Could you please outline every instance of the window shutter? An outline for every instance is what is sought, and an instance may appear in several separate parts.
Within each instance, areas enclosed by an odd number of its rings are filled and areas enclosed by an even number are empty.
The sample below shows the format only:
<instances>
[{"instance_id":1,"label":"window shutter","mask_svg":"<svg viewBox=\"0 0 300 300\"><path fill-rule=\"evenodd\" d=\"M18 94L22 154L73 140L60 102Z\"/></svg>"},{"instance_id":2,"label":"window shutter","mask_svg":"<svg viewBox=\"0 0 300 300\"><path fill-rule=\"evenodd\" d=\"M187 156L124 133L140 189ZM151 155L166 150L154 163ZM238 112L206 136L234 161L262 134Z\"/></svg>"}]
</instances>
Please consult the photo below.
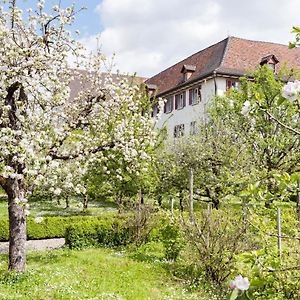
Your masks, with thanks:
<instances>
[{"instance_id":1,"label":"window shutter","mask_svg":"<svg viewBox=\"0 0 300 300\"><path fill-rule=\"evenodd\" d=\"M171 109L171 113L173 110L174 102L174 98L172 95L169 99L170 102L171 100L171 106L170 104Z\"/></svg>"},{"instance_id":2,"label":"window shutter","mask_svg":"<svg viewBox=\"0 0 300 300\"><path fill-rule=\"evenodd\" d=\"M178 103L179 95L175 95L175 109L176 111L178 107Z\"/></svg>"},{"instance_id":3,"label":"window shutter","mask_svg":"<svg viewBox=\"0 0 300 300\"><path fill-rule=\"evenodd\" d=\"M186 91L184 91L183 94L183 107L187 106L186 105Z\"/></svg>"},{"instance_id":4,"label":"window shutter","mask_svg":"<svg viewBox=\"0 0 300 300\"><path fill-rule=\"evenodd\" d=\"M198 90L198 102L201 102L202 100L202 90L201 92L202 87L203 86L199 85Z\"/></svg>"},{"instance_id":5,"label":"window shutter","mask_svg":"<svg viewBox=\"0 0 300 300\"><path fill-rule=\"evenodd\" d=\"M226 91L228 91L231 87L232 83L231 80L226 80Z\"/></svg>"},{"instance_id":6,"label":"window shutter","mask_svg":"<svg viewBox=\"0 0 300 300\"><path fill-rule=\"evenodd\" d=\"M194 90L192 89L190 89L189 92L189 105L192 105L192 102Z\"/></svg>"},{"instance_id":7,"label":"window shutter","mask_svg":"<svg viewBox=\"0 0 300 300\"><path fill-rule=\"evenodd\" d=\"M164 113L166 113L167 102L165 102L164 107Z\"/></svg>"}]
</instances>

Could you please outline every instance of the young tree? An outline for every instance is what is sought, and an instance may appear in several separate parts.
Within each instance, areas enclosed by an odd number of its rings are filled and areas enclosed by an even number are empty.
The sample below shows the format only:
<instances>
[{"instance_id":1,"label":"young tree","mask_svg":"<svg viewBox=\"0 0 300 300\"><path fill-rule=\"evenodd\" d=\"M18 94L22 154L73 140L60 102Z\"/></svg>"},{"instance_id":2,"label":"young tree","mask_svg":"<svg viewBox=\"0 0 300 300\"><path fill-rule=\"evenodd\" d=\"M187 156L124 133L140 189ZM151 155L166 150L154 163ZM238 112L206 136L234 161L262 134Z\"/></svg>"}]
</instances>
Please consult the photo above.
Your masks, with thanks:
<instances>
[{"instance_id":1,"label":"young tree","mask_svg":"<svg viewBox=\"0 0 300 300\"><path fill-rule=\"evenodd\" d=\"M132 86L125 79L115 84L110 75L103 78L101 71L103 56L99 53L88 57L84 55L83 47L74 40L67 29L73 22L76 12L73 6L64 9L55 5L50 16L44 10L44 0L39 0L37 4L37 11L29 10L24 18L15 1L10 1L10 9L6 11L3 6L0 10L0 136L0 183L8 197L9 221L9 270L25 271L26 259L25 251L26 231L27 197L46 177L49 170L68 166L62 162L72 161L77 165L79 173L82 165L90 161L102 161L104 157L101 152L109 151L113 154L121 152L131 166L131 171L135 172L145 149L154 144L156 136L153 130L153 121L150 115L150 101L136 86ZM74 61L86 71L71 70L69 64L71 53ZM71 98L69 85L76 79L78 92L71 91Z\"/></svg>"},{"instance_id":2,"label":"young tree","mask_svg":"<svg viewBox=\"0 0 300 300\"><path fill-rule=\"evenodd\" d=\"M257 196L266 201L267 206L275 199L283 198L282 192L279 188L278 183L273 175L286 173L292 174L299 172L300 150L300 141L298 133L299 129L299 113L297 101L287 101L283 96L283 88L288 77L285 72L281 72L275 76L272 70L264 66L252 74L252 80L245 78L241 79L239 89L233 91L226 97L216 99L211 111L212 118L221 118L224 128L230 128L232 132L235 132L236 139L241 144L247 145L248 151L250 154L252 165L253 183L256 183L259 192ZM256 168L256 173L253 172Z\"/></svg>"}]
</instances>

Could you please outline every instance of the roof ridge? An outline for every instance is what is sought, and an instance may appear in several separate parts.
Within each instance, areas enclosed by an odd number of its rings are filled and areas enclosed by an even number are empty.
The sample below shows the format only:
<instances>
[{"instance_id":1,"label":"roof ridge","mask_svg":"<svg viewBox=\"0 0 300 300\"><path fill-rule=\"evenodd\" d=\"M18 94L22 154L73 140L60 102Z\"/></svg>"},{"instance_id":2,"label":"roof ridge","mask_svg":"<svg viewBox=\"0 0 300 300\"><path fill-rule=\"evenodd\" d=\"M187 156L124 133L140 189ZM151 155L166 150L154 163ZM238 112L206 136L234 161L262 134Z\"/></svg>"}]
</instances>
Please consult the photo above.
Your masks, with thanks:
<instances>
[{"instance_id":1,"label":"roof ridge","mask_svg":"<svg viewBox=\"0 0 300 300\"><path fill-rule=\"evenodd\" d=\"M160 72L148 78L146 81L149 79L154 78L152 77L157 76L162 73L181 63L186 60L187 60L194 56L199 54L200 53L217 45L218 44L220 44L224 42L224 41L229 39L229 37L228 37L224 39L211 45L200 50L183 59L178 62L174 64L173 64ZM226 44L227 46L227 43Z\"/></svg>"},{"instance_id":2,"label":"roof ridge","mask_svg":"<svg viewBox=\"0 0 300 300\"><path fill-rule=\"evenodd\" d=\"M270 44L275 45L279 45L283 46L288 47L288 44L286 44L275 42L265 41L261 40L249 39L233 36L230 36L230 39L233 39L246 41L259 43Z\"/></svg>"},{"instance_id":3,"label":"roof ridge","mask_svg":"<svg viewBox=\"0 0 300 300\"><path fill-rule=\"evenodd\" d=\"M228 51L230 42L233 37L232 36L228 36L227 39L226 46L225 44L224 50L223 52L221 61L219 65L215 70L217 70L222 67L223 63L225 59L225 57Z\"/></svg>"}]
</instances>

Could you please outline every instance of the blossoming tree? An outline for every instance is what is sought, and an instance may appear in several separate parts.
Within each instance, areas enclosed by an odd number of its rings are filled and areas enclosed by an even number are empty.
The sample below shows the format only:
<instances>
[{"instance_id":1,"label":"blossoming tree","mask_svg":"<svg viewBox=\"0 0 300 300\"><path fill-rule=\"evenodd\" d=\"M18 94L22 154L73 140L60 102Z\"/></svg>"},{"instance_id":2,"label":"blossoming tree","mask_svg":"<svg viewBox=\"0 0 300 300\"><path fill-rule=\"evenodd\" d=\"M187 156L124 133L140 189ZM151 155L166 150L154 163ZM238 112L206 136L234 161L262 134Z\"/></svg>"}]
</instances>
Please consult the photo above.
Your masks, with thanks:
<instances>
[{"instance_id":1,"label":"blossoming tree","mask_svg":"<svg viewBox=\"0 0 300 300\"><path fill-rule=\"evenodd\" d=\"M0 136L0 183L8 197L9 223L9 270L25 271L26 261L25 249L26 231L27 198L33 190L46 180L55 180L55 176L46 175L52 170L59 174L60 168L67 168L71 161L73 167L77 165L77 172L69 172L75 176L81 173L81 166L96 160L102 162L102 151L122 152L132 172L138 170L140 161L150 159L147 150L154 144L156 136L153 130L153 123L149 111L149 99L134 86L124 79L116 83L109 74L104 79L100 72L104 57L99 53L86 57L81 45L74 40L67 28L73 23L76 12L74 7L62 8L54 5L51 15L45 13L43 0L37 2L37 11L28 10L25 18L14 0L9 3L10 9L0 8ZM71 71L69 64L71 54L72 60L85 71ZM71 91L69 87L76 78L75 85L77 92Z\"/></svg>"}]
</instances>

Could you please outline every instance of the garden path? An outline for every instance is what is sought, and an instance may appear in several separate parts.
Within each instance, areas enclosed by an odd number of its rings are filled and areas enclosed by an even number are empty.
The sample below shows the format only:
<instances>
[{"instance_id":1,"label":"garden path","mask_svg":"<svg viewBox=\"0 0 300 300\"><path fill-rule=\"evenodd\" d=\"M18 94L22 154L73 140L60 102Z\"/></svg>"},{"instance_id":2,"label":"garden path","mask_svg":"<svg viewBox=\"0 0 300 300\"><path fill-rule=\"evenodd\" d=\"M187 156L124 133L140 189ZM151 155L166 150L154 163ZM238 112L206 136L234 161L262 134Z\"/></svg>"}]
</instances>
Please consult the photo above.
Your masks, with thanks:
<instances>
[{"instance_id":1,"label":"garden path","mask_svg":"<svg viewBox=\"0 0 300 300\"><path fill-rule=\"evenodd\" d=\"M52 239L32 240L28 240L26 243L26 249L29 250L35 251L48 250L60 248L65 245L65 239L63 238L54 238L56 239ZM4 254L8 253L8 242L0 242L0 254Z\"/></svg>"}]
</instances>

